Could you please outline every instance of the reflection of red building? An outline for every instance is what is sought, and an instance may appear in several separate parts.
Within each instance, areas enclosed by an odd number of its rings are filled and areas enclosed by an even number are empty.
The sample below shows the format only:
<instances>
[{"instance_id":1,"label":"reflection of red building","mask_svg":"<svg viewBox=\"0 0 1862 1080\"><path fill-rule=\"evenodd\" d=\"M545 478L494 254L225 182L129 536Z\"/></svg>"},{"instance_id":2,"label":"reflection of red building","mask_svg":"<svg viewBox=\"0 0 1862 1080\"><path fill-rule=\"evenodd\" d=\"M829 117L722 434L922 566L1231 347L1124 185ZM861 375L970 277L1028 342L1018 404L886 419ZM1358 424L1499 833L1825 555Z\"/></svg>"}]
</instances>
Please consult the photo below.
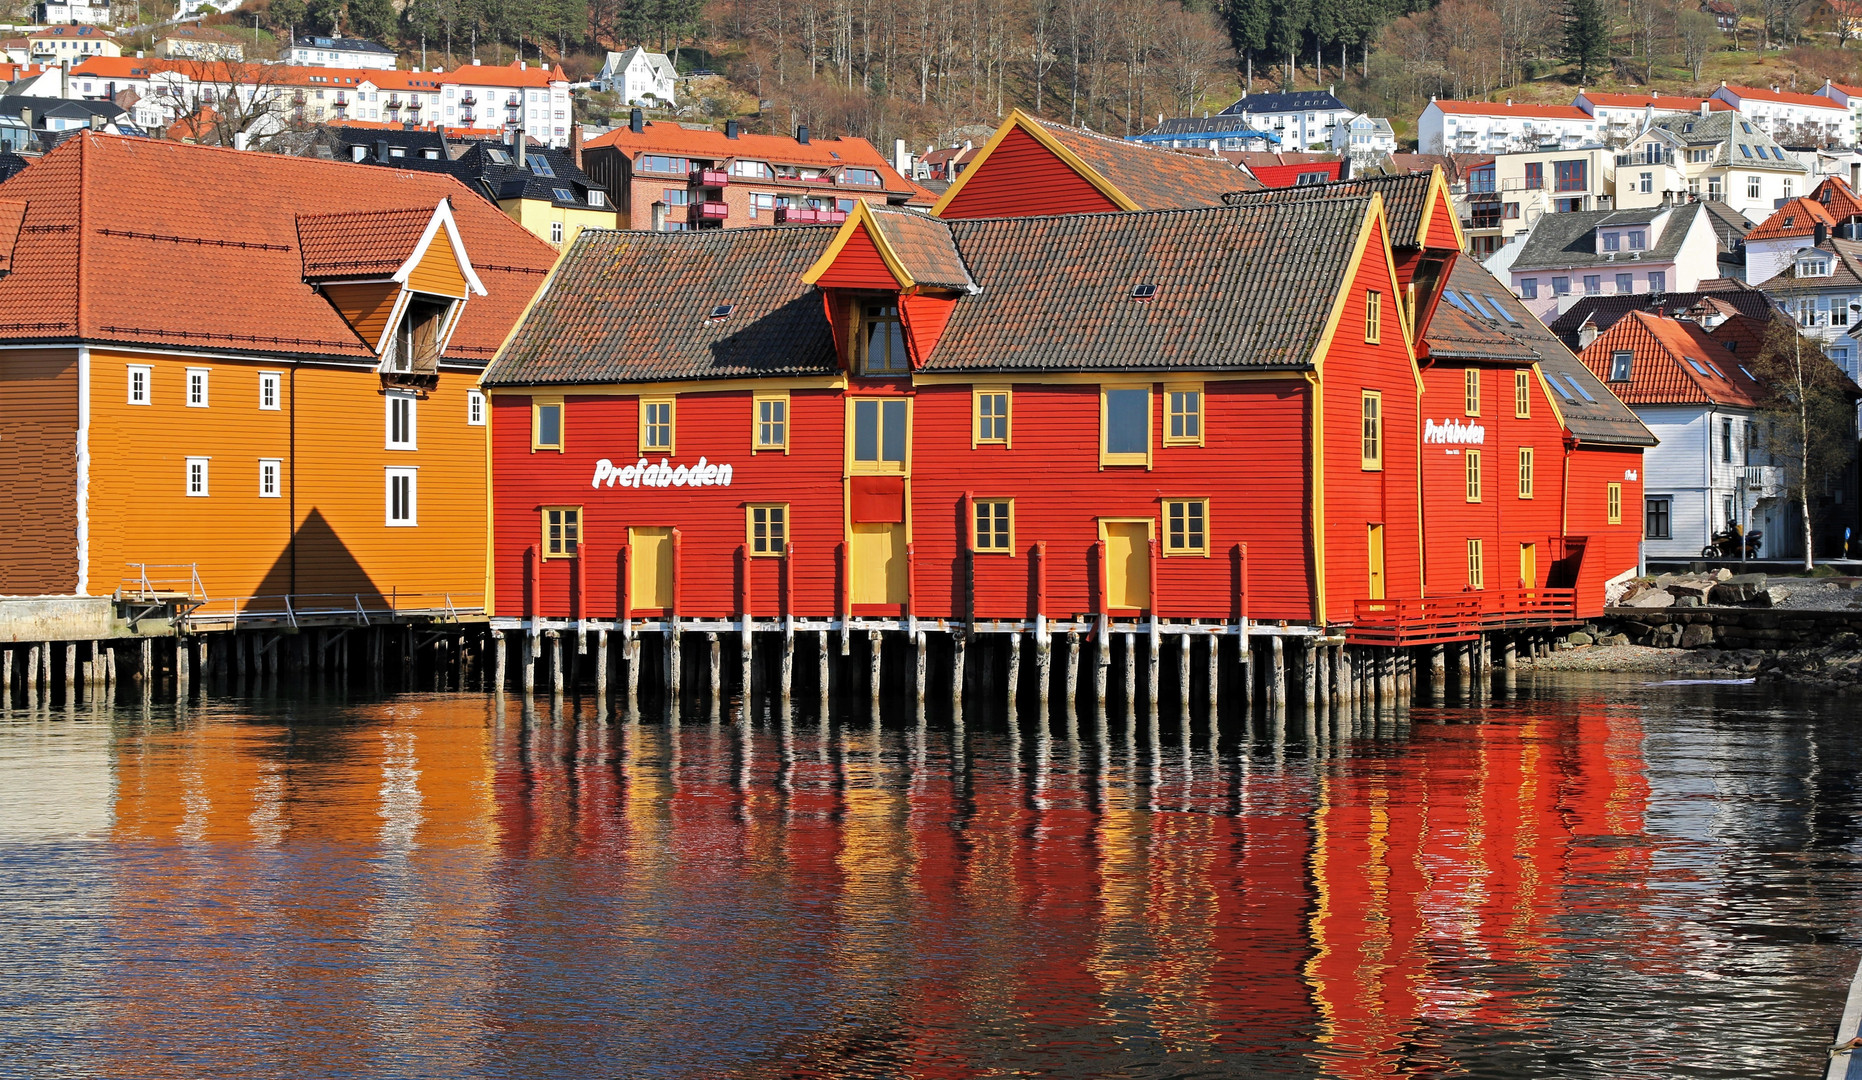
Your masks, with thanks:
<instances>
[{"instance_id":1,"label":"reflection of red building","mask_svg":"<svg viewBox=\"0 0 1862 1080\"><path fill-rule=\"evenodd\" d=\"M1574 707L1540 706L1537 715L1419 729L1399 759L1359 759L1322 782L1312 866L1317 899L1309 923L1316 952L1305 970L1323 1018L1320 1038L1335 1076L1383 1076L1427 1054L1428 1031L1466 1022L1518 1030L1543 1025L1554 1002L1543 979L1510 973L1553 961L1573 930L1574 897L1609 894L1619 911L1634 881L1647 871L1651 848L1640 839L1647 802L1639 723L1592 700Z\"/></svg>"}]
</instances>

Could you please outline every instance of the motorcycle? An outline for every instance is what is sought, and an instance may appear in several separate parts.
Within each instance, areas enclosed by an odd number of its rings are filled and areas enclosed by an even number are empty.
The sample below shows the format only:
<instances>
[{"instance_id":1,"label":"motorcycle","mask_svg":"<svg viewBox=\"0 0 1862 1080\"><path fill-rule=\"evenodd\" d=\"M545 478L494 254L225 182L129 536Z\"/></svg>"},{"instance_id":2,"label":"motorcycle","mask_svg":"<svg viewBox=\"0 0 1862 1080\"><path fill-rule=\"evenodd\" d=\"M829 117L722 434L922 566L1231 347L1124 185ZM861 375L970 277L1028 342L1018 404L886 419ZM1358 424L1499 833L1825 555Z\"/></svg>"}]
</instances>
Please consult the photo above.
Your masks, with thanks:
<instances>
[{"instance_id":1,"label":"motorcycle","mask_svg":"<svg viewBox=\"0 0 1862 1080\"><path fill-rule=\"evenodd\" d=\"M1756 530L1742 535L1737 525L1714 534L1711 543L1702 549L1703 558L1734 560L1743 557L1748 559L1757 557L1763 534Z\"/></svg>"}]
</instances>

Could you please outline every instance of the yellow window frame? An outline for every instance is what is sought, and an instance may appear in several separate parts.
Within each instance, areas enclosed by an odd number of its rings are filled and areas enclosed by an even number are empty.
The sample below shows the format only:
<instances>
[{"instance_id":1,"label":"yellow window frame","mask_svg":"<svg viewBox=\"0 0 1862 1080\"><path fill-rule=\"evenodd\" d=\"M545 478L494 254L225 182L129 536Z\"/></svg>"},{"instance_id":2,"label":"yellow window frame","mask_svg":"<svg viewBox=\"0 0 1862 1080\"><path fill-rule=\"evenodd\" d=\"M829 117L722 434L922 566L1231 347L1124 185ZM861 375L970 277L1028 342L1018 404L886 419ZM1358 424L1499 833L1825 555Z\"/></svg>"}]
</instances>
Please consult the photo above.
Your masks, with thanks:
<instances>
[{"instance_id":1,"label":"yellow window frame","mask_svg":"<svg viewBox=\"0 0 1862 1080\"><path fill-rule=\"evenodd\" d=\"M1379 391L1366 390L1361 392L1361 468L1366 471L1382 471L1383 465L1384 431L1383 394Z\"/></svg>"},{"instance_id":2,"label":"yellow window frame","mask_svg":"<svg viewBox=\"0 0 1862 1080\"><path fill-rule=\"evenodd\" d=\"M1203 446L1206 429L1206 396L1203 383L1165 383L1164 390L1163 446ZM1194 436L1172 434L1174 422L1179 415L1194 416L1196 432ZM1180 412L1176 409L1178 395L1194 395L1195 408L1193 414L1187 411Z\"/></svg>"},{"instance_id":3,"label":"yellow window frame","mask_svg":"<svg viewBox=\"0 0 1862 1080\"><path fill-rule=\"evenodd\" d=\"M585 539L585 523L582 505L564 506L545 506L540 508L541 543L539 549L541 560L578 558ZM552 515L562 515L568 513L574 513L575 551L566 551L552 541ZM560 528L566 523L559 519L557 524ZM561 539L567 540L566 531Z\"/></svg>"},{"instance_id":4,"label":"yellow window frame","mask_svg":"<svg viewBox=\"0 0 1862 1080\"><path fill-rule=\"evenodd\" d=\"M1622 483L1608 483L1606 490L1606 502L1607 524L1621 524L1622 495Z\"/></svg>"},{"instance_id":5,"label":"yellow window frame","mask_svg":"<svg viewBox=\"0 0 1862 1080\"><path fill-rule=\"evenodd\" d=\"M1479 416L1481 412L1481 381L1479 368L1469 368L1464 371L1464 414L1468 416Z\"/></svg>"},{"instance_id":6,"label":"yellow window frame","mask_svg":"<svg viewBox=\"0 0 1862 1080\"><path fill-rule=\"evenodd\" d=\"M1463 451L1465 463L1466 503L1479 503L1483 501L1482 456L1482 451L1468 449Z\"/></svg>"},{"instance_id":7,"label":"yellow window frame","mask_svg":"<svg viewBox=\"0 0 1862 1080\"><path fill-rule=\"evenodd\" d=\"M532 422L532 452L549 451L564 452L566 445L566 410L562 396L555 397L535 397L531 398ZM552 444L541 442L539 438L541 413L543 409L552 407L556 410L557 422L557 441Z\"/></svg>"},{"instance_id":8,"label":"yellow window frame","mask_svg":"<svg viewBox=\"0 0 1862 1080\"><path fill-rule=\"evenodd\" d=\"M1520 447L1518 453L1519 462L1518 495L1520 499L1534 499L1535 475L1535 450L1530 447Z\"/></svg>"},{"instance_id":9,"label":"yellow window frame","mask_svg":"<svg viewBox=\"0 0 1862 1080\"><path fill-rule=\"evenodd\" d=\"M1154 433L1152 429L1156 410L1155 395L1152 384L1109 383L1100 385L1100 422L1099 445L1101 467L1141 465L1149 469L1153 463ZM1142 391L1145 395L1145 449L1142 453L1130 452L1113 453L1108 450L1109 424L1109 394L1115 391Z\"/></svg>"},{"instance_id":10,"label":"yellow window frame","mask_svg":"<svg viewBox=\"0 0 1862 1080\"><path fill-rule=\"evenodd\" d=\"M972 500L971 519L969 523L970 539L970 549L977 554L989 554L1012 555L1015 551L1015 511L1013 498L977 498ZM1001 544L983 546L977 524L982 506L1007 505L1007 521L1006 536Z\"/></svg>"},{"instance_id":11,"label":"yellow window frame","mask_svg":"<svg viewBox=\"0 0 1862 1080\"><path fill-rule=\"evenodd\" d=\"M791 533L792 519L789 503L746 503L745 508L745 550L753 558L779 558L785 554ZM781 511L781 545L772 545L769 534L768 511ZM765 514L765 534L763 550L758 550L757 523L756 519L759 511Z\"/></svg>"},{"instance_id":12,"label":"yellow window frame","mask_svg":"<svg viewBox=\"0 0 1862 1080\"><path fill-rule=\"evenodd\" d=\"M1162 530L1164 542L1159 552L1165 557L1186 556L1209 557L1213 546L1211 539L1210 500L1206 498L1167 498L1163 500L1162 517ZM1201 545L1189 545L1188 509L1192 505L1200 507L1201 519ZM1185 507L1184 545L1174 546L1172 511L1178 507Z\"/></svg>"},{"instance_id":13,"label":"yellow window frame","mask_svg":"<svg viewBox=\"0 0 1862 1080\"><path fill-rule=\"evenodd\" d=\"M791 399L788 393L765 392L753 394L751 434L751 453L774 452L789 453L789 438L792 425L792 410ZM768 442L763 439L765 422L763 412L764 404L780 404L782 408L782 419L780 423L783 438L778 442Z\"/></svg>"},{"instance_id":14,"label":"yellow window frame","mask_svg":"<svg viewBox=\"0 0 1862 1080\"><path fill-rule=\"evenodd\" d=\"M1013 412L1012 388L1008 386L977 386L973 388L972 411L972 449L985 445L999 445L1012 448ZM984 399L1001 397L1002 411L1000 418L991 416L990 421L1001 420L1002 436L985 435L983 429L984 422L983 409Z\"/></svg>"},{"instance_id":15,"label":"yellow window frame","mask_svg":"<svg viewBox=\"0 0 1862 1080\"><path fill-rule=\"evenodd\" d=\"M1381 342L1381 314L1382 292L1374 290L1367 290L1365 302L1365 342L1375 344Z\"/></svg>"},{"instance_id":16,"label":"yellow window frame","mask_svg":"<svg viewBox=\"0 0 1862 1080\"><path fill-rule=\"evenodd\" d=\"M914 417L914 399L901 395L868 395L845 398L844 431L844 475L893 475L910 477L914 448L913 425ZM905 460L900 464L861 462L855 461L856 407L860 402L878 402L880 422L879 444L883 448L885 438L884 403L901 400L905 406Z\"/></svg>"},{"instance_id":17,"label":"yellow window frame","mask_svg":"<svg viewBox=\"0 0 1862 1080\"><path fill-rule=\"evenodd\" d=\"M1522 369L1515 372L1514 384L1515 414L1516 418L1531 418L1531 371Z\"/></svg>"},{"instance_id":18,"label":"yellow window frame","mask_svg":"<svg viewBox=\"0 0 1862 1080\"><path fill-rule=\"evenodd\" d=\"M651 453L676 454L676 397L667 396L640 397L638 410L639 436L639 452L643 455ZM649 408L661 405L666 406L666 442L662 445L649 442Z\"/></svg>"},{"instance_id":19,"label":"yellow window frame","mask_svg":"<svg viewBox=\"0 0 1862 1080\"><path fill-rule=\"evenodd\" d=\"M1478 538L1468 538L1467 546L1468 585L1475 589L1484 589L1484 541Z\"/></svg>"}]
</instances>

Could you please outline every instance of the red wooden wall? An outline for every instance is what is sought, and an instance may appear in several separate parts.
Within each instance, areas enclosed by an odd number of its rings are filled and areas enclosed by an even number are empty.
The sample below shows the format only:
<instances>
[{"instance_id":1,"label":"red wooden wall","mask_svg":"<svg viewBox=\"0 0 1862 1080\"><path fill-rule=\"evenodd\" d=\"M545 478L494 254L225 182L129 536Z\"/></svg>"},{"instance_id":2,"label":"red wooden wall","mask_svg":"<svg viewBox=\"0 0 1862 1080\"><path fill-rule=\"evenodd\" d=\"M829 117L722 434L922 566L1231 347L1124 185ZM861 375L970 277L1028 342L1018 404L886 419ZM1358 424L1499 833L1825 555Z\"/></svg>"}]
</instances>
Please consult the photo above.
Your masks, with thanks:
<instances>
[{"instance_id":1,"label":"red wooden wall","mask_svg":"<svg viewBox=\"0 0 1862 1080\"><path fill-rule=\"evenodd\" d=\"M1602 614L1603 583L1637 566L1644 509L1642 473L1643 457L1640 448L1618 449L1580 445L1570 456L1570 474L1566 492L1569 536L1586 538L1586 547L1578 578L1579 615L1593 616ZM1623 484L1621 524L1612 525L1607 522L1607 484Z\"/></svg>"},{"instance_id":2,"label":"red wooden wall","mask_svg":"<svg viewBox=\"0 0 1862 1080\"><path fill-rule=\"evenodd\" d=\"M938 216L946 218L975 218L1117 211L1119 207L1022 128L1017 126L991 152L964 172L963 187Z\"/></svg>"}]
</instances>

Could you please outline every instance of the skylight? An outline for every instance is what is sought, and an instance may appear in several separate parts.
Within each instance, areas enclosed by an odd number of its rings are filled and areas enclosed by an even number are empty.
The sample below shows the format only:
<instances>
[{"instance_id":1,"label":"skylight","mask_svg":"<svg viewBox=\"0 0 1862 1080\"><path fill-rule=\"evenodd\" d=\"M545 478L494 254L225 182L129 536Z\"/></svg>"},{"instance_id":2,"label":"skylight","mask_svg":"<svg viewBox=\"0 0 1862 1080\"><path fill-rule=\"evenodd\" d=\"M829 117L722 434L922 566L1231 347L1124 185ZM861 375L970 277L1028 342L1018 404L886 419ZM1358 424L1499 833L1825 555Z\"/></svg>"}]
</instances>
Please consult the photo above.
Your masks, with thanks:
<instances>
[{"instance_id":1,"label":"skylight","mask_svg":"<svg viewBox=\"0 0 1862 1080\"><path fill-rule=\"evenodd\" d=\"M1583 385L1576 379L1574 375L1566 374L1565 379L1585 400L1591 403L1597 403L1597 399L1593 397Z\"/></svg>"},{"instance_id":2,"label":"skylight","mask_svg":"<svg viewBox=\"0 0 1862 1080\"><path fill-rule=\"evenodd\" d=\"M1785 159L1781 148L1775 146L1771 148L1773 156L1780 161L1784 161Z\"/></svg>"},{"instance_id":3,"label":"skylight","mask_svg":"<svg viewBox=\"0 0 1862 1080\"><path fill-rule=\"evenodd\" d=\"M1467 314L1473 314L1468 305L1462 300L1457 295L1453 290L1444 289L1442 295L1446 299L1455 307Z\"/></svg>"},{"instance_id":4,"label":"skylight","mask_svg":"<svg viewBox=\"0 0 1862 1080\"><path fill-rule=\"evenodd\" d=\"M1154 283L1143 283L1132 286L1131 298L1135 300L1148 300L1154 297L1157 287Z\"/></svg>"},{"instance_id":5,"label":"skylight","mask_svg":"<svg viewBox=\"0 0 1862 1080\"><path fill-rule=\"evenodd\" d=\"M1555 374L1549 379L1550 385L1554 387L1563 398L1575 404L1579 400Z\"/></svg>"},{"instance_id":6,"label":"skylight","mask_svg":"<svg viewBox=\"0 0 1862 1080\"><path fill-rule=\"evenodd\" d=\"M1742 121L1740 125L1743 131L1748 134L1752 134L1753 130L1749 122Z\"/></svg>"},{"instance_id":7,"label":"skylight","mask_svg":"<svg viewBox=\"0 0 1862 1080\"><path fill-rule=\"evenodd\" d=\"M709 316L710 320L721 320L727 318L733 313L735 305L731 303L718 304L713 308Z\"/></svg>"},{"instance_id":8,"label":"skylight","mask_svg":"<svg viewBox=\"0 0 1862 1080\"><path fill-rule=\"evenodd\" d=\"M1756 382L1756 376L1743 364L1738 367L1746 377Z\"/></svg>"},{"instance_id":9,"label":"skylight","mask_svg":"<svg viewBox=\"0 0 1862 1080\"><path fill-rule=\"evenodd\" d=\"M511 159L507 152L500 148L488 147L486 152L494 163L503 164L509 164Z\"/></svg>"},{"instance_id":10,"label":"skylight","mask_svg":"<svg viewBox=\"0 0 1862 1080\"><path fill-rule=\"evenodd\" d=\"M1463 298L1473 305L1485 318L1497 321L1498 317L1489 311L1479 296L1471 293L1463 293Z\"/></svg>"},{"instance_id":11,"label":"skylight","mask_svg":"<svg viewBox=\"0 0 1862 1080\"><path fill-rule=\"evenodd\" d=\"M555 175L552 168L547 160L540 156L529 156L526 161L533 174L541 177L554 178Z\"/></svg>"},{"instance_id":12,"label":"skylight","mask_svg":"<svg viewBox=\"0 0 1862 1080\"><path fill-rule=\"evenodd\" d=\"M571 189L562 187L557 187L552 190L557 201L568 202L574 202L575 198L574 193Z\"/></svg>"},{"instance_id":13,"label":"skylight","mask_svg":"<svg viewBox=\"0 0 1862 1080\"><path fill-rule=\"evenodd\" d=\"M1749 158L1753 157L1750 147L1746 144L1737 144L1744 157Z\"/></svg>"},{"instance_id":14,"label":"skylight","mask_svg":"<svg viewBox=\"0 0 1862 1080\"><path fill-rule=\"evenodd\" d=\"M1510 310L1505 307L1491 294L1484 294L1484 298L1491 307L1498 312L1510 323L1516 326L1524 325L1519 320Z\"/></svg>"},{"instance_id":15,"label":"skylight","mask_svg":"<svg viewBox=\"0 0 1862 1080\"><path fill-rule=\"evenodd\" d=\"M1726 379L1724 372L1720 370L1717 366L1710 361L1707 361L1707 365L1714 373L1716 375L1723 379Z\"/></svg>"},{"instance_id":16,"label":"skylight","mask_svg":"<svg viewBox=\"0 0 1862 1080\"><path fill-rule=\"evenodd\" d=\"M1691 357L1684 357L1687 363L1692 367L1695 372L1704 377L1708 376L1709 372L1702 366L1701 362Z\"/></svg>"}]
</instances>

